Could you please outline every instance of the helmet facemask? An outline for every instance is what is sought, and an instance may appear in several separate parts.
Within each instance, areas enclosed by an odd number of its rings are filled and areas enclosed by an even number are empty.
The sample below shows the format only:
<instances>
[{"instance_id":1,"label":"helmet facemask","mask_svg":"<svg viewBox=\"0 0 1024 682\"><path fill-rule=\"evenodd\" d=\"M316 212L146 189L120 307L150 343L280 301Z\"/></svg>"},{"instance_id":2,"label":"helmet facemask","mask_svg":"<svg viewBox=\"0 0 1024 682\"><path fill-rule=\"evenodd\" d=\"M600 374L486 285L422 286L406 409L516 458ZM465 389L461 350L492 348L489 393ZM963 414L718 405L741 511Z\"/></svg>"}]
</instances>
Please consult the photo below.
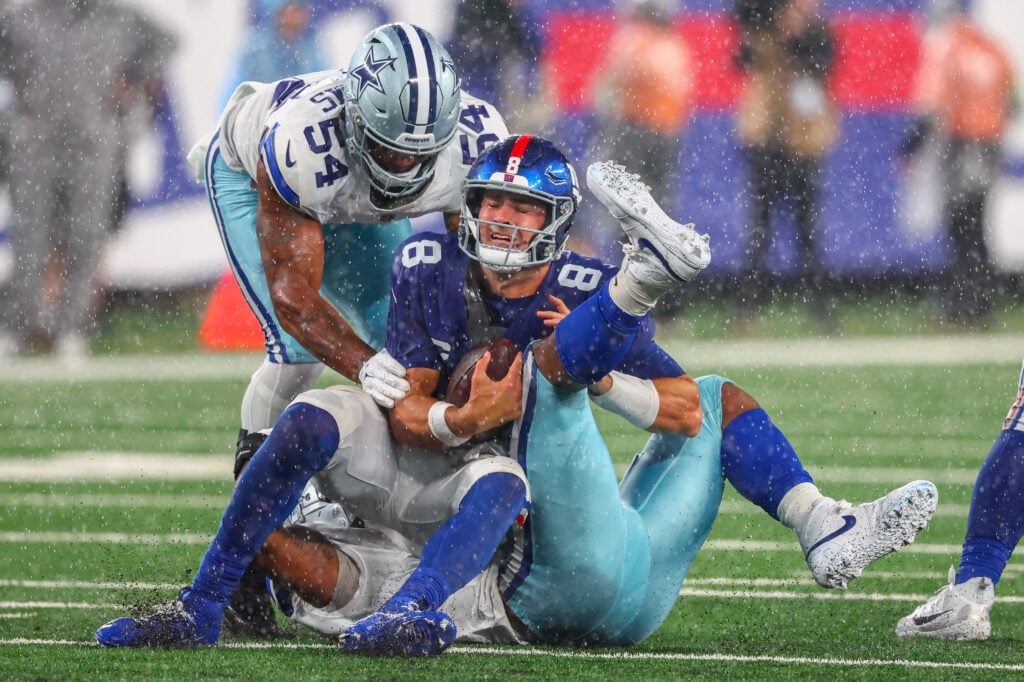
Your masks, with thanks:
<instances>
[{"instance_id":1,"label":"helmet facemask","mask_svg":"<svg viewBox=\"0 0 1024 682\"><path fill-rule=\"evenodd\" d=\"M515 272L525 267L537 266L554 260L562 251L565 233L572 218L575 208L571 199L562 197L555 197L501 181L467 181L466 197L461 214L460 248L488 269L501 273ZM487 189L519 195L545 206L547 215L544 225L538 230L480 219L479 214L484 194ZM481 225L490 225L504 232L512 230L508 247L484 243L481 237ZM525 248L516 248L520 243L526 243Z\"/></svg>"},{"instance_id":2,"label":"helmet facemask","mask_svg":"<svg viewBox=\"0 0 1024 682\"><path fill-rule=\"evenodd\" d=\"M368 177L371 188L371 198L378 207L392 207L403 204L417 196L431 179L440 153L448 142L431 146L428 151L401 145L400 142L392 141L377 133L367 125L358 111L351 103L346 103L346 144L351 158L358 162ZM387 170L374 156L374 146L387 151L416 157L418 162L408 170L399 172Z\"/></svg>"}]
</instances>

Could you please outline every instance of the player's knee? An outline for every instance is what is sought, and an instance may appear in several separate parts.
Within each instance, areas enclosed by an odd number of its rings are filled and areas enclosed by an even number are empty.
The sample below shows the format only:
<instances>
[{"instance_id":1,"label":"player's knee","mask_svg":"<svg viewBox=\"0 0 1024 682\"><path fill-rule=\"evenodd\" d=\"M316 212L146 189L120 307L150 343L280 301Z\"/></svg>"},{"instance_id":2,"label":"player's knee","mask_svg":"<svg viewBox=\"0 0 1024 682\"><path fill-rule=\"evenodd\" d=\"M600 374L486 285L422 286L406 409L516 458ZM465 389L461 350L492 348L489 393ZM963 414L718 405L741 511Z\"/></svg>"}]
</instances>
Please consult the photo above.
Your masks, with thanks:
<instances>
[{"instance_id":1,"label":"player's knee","mask_svg":"<svg viewBox=\"0 0 1024 682\"><path fill-rule=\"evenodd\" d=\"M737 417L749 411L760 407L759 403L748 393L728 380L723 380L721 392L722 406L722 427L724 428Z\"/></svg>"},{"instance_id":2,"label":"player's knee","mask_svg":"<svg viewBox=\"0 0 1024 682\"><path fill-rule=\"evenodd\" d=\"M471 491L484 491L494 499L501 499L508 502L519 501L525 505L529 500L529 487L525 473L518 463L507 457L489 457L476 460L466 466L466 480L463 493L460 497L460 504Z\"/></svg>"},{"instance_id":3,"label":"player's knee","mask_svg":"<svg viewBox=\"0 0 1024 682\"><path fill-rule=\"evenodd\" d=\"M340 428L333 414L322 408L302 401L301 397L286 409L275 425L268 440L273 442L277 457L306 459L316 472L325 467L337 450L340 440Z\"/></svg>"}]
</instances>

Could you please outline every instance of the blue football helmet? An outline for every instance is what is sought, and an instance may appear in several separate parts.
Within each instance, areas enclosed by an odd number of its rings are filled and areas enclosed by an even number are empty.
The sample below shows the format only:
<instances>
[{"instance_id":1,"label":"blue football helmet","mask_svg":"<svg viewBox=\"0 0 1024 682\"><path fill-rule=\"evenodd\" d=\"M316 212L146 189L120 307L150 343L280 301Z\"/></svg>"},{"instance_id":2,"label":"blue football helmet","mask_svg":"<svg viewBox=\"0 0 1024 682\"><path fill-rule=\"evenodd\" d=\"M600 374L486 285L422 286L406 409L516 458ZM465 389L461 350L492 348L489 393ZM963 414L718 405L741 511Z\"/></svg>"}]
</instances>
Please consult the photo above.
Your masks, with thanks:
<instances>
[{"instance_id":1,"label":"blue football helmet","mask_svg":"<svg viewBox=\"0 0 1024 682\"><path fill-rule=\"evenodd\" d=\"M540 137L525 135L514 135L489 147L470 168L464 183L459 238L460 248L473 259L496 272L513 272L525 267L539 265L554 260L562 251L581 198L579 183L573 166L553 143ZM495 224L478 218L484 192L489 190L519 194L544 204L548 210L547 220L540 230L515 227L516 232L534 232L528 247L523 250L484 244L480 240L480 223ZM517 244L516 234L509 243Z\"/></svg>"},{"instance_id":2,"label":"blue football helmet","mask_svg":"<svg viewBox=\"0 0 1024 682\"><path fill-rule=\"evenodd\" d=\"M375 202L379 205L394 206L412 198L431 180L438 155L456 134L460 110L460 82L449 53L434 37L422 28L406 23L393 23L378 27L366 35L353 53L344 82L346 142L350 158L363 167L369 177ZM417 163L408 171L396 172L384 168L373 153L375 147L387 152L416 156Z\"/></svg>"}]
</instances>

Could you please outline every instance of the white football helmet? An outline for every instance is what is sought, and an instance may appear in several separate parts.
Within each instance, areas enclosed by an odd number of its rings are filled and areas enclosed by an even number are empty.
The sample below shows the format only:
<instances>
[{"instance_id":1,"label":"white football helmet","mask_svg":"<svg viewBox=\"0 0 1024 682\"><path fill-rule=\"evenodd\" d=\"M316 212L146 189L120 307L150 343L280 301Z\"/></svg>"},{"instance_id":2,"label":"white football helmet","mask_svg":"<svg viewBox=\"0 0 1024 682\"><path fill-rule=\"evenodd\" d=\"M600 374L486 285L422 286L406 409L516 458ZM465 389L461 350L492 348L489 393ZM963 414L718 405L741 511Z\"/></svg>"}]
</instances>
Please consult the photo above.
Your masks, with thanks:
<instances>
[{"instance_id":1,"label":"white football helmet","mask_svg":"<svg viewBox=\"0 0 1024 682\"><path fill-rule=\"evenodd\" d=\"M422 28L406 23L392 23L374 29L361 42L352 56L344 85L346 141L351 160L362 165L371 180L373 202L383 207L399 205L415 196L432 178L437 156L456 134L460 109L460 82L449 54L434 37ZM416 157L417 163L408 171L396 172L386 169L373 154L375 146L383 151Z\"/></svg>"}]
</instances>

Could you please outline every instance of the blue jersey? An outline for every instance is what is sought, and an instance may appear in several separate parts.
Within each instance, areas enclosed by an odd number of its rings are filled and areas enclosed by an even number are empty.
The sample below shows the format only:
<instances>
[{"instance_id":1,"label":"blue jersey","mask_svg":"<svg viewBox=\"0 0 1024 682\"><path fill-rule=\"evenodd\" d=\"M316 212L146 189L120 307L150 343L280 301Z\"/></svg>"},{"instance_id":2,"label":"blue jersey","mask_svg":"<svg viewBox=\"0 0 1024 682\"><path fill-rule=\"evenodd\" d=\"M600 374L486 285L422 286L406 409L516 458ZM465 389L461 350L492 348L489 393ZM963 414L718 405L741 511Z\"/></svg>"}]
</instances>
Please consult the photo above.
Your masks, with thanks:
<instances>
[{"instance_id":1,"label":"blue jersey","mask_svg":"<svg viewBox=\"0 0 1024 682\"><path fill-rule=\"evenodd\" d=\"M465 292L471 259L458 247L458 235L419 233L406 240L398 250L392 264L392 295L388 317L387 351L407 368L419 367L437 370L443 375L435 395L442 396L449 376L463 355L480 341L473 339ZM523 350L533 341L546 337L553 329L544 325L536 312L555 309L546 297L550 294L562 299L571 310L595 293L619 269L595 259L564 251L553 263L536 293L528 297L509 299L485 292L483 296L497 326L506 328L503 335ZM654 323L645 316L641 329L618 370L645 379L681 376L685 371L653 341Z\"/></svg>"}]
</instances>

